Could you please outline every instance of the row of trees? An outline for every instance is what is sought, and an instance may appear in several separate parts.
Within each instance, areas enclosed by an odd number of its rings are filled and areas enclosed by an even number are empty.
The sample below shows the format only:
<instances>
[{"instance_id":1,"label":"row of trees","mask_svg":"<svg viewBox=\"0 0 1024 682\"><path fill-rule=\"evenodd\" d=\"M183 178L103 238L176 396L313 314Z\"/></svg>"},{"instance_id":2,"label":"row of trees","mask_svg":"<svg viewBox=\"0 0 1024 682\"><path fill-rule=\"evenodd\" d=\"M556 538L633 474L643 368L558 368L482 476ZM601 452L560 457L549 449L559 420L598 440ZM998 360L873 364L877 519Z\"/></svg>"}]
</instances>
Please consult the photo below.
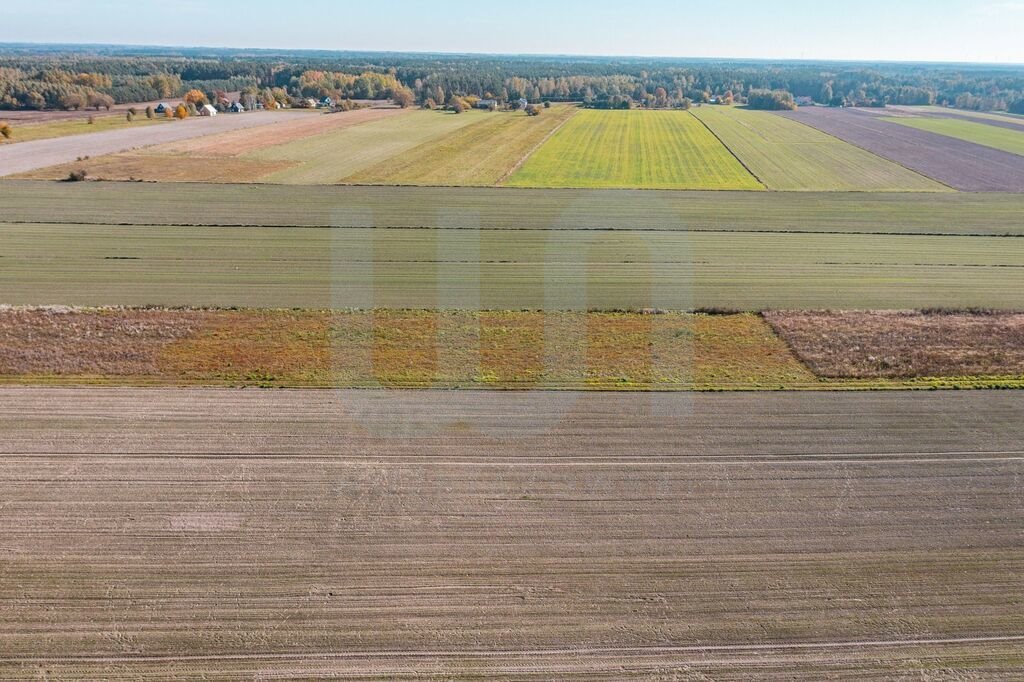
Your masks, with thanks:
<instances>
[{"instance_id":1,"label":"row of trees","mask_svg":"<svg viewBox=\"0 0 1024 682\"><path fill-rule=\"evenodd\" d=\"M0 108L59 107L66 96L108 95L117 103L179 97L190 90L241 90L280 102L281 96L344 99L393 99L408 107L433 101L436 106L450 106L454 99L472 96L505 102L578 101L603 109L636 105L663 108L708 102L731 94L739 101L763 97L763 92L783 91L824 104L870 105L895 104L941 104L973 109L1009 109L1024 101L1024 71L1010 67L955 65L788 63L654 59L425 55L126 48L91 48L88 54L41 47L31 48L0 48Z\"/></svg>"}]
</instances>

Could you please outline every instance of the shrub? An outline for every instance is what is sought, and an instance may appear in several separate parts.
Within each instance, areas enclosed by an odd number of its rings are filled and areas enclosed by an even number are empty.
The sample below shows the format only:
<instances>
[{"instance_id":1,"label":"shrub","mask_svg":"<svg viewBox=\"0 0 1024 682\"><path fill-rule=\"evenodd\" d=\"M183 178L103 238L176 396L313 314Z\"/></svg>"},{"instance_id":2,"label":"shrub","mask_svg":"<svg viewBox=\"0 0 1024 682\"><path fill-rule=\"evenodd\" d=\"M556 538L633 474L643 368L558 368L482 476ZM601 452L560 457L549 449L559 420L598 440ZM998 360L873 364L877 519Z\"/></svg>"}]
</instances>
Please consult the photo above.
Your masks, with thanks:
<instances>
[{"instance_id":1,"label":"shrub","mask_svg":"<svg viewBox=\"0 0 1024 682\"><path fill-rule=\"evenodd\" d=\"M80 182L86 179L88 174L86 170L72 170L69 174L65 181L68 182Z\"/></svg>"},{"instance_id":2,"label":"shrub","mask_svg":"<svg viewBox=\"0 0 1024 682\"><path fill-rule=\"evenodd\" d=\"M7 139L11 139L13 132L12 128L8 123L4 122L0 122L0 137Z\"/></svg>"}]
</instances>

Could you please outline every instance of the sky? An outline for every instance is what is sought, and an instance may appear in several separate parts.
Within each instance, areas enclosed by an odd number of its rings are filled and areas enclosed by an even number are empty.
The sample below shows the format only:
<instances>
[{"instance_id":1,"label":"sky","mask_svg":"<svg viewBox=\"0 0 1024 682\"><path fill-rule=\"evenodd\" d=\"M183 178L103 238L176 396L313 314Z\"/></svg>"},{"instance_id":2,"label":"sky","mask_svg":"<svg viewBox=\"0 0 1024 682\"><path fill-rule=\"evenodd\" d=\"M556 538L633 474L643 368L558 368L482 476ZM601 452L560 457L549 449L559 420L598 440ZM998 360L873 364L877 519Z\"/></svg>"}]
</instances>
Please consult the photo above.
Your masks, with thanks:
<instances>
[{"instance_id":1,"label":"sky","mask_svg":"<svg viewBox=\"0 0 1024 682\"><path fill-rule=\"evenodd\" d=\"M1024 64L1024 0L702 0L696 3L677 0L383 0L174 0L151 2L136 0L34 0L9 3L0 18L0 42L43 42L380 51L789 59L825 59L867 61L938 61Z\"/></svg>"}]
</instances>

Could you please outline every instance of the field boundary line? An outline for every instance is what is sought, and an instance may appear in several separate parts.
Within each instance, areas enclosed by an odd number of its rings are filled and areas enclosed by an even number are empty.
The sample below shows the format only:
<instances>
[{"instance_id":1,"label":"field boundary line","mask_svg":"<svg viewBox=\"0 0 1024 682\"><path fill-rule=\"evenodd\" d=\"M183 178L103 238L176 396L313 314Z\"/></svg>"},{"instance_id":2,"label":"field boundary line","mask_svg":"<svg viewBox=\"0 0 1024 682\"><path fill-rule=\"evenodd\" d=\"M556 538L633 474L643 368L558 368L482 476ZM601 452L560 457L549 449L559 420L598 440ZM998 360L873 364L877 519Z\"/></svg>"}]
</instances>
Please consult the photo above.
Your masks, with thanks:
<instances>
[{"instance_id":1,"label":"field boundary line","mask_svg":"<svg viewBox=\"0 0 1024 682\"><path fill-rule=\"evenodd\" d=\"M961 644L983 644L1024 642L1024 635L947 638L928 638L893 640L851 640L816 642L717 644L680 646L593 647L534 649L407 650L348 651L320 652L208 654L115 656L93 655L66 655L50 657L28 656L1 656L0 663L101 663L106 664L286 660L316 660L403 659L455 658L494 659L505 657L607 656L638 656L734 652L745 653L780 651L799 651L946 646Z\"/></svg>"},{"instance_id":2,"label":"field boundary line","mask_svg":"<svg viewBox=\"0 0 1024 682\"><path fill-rule=\"evenodd\" d=\"M687 113L700 123L729 153L766 191L773 191L731 148L704 120L694 114L692 110L687 110Z\"/></svg>"},{"instance_id":3,"label":"field boundary line","mask_svg":"<svg viewBox=\"0 0 1024 682\"><path fill-rule=\"evenodd\" d=\"M494 186L501 186L517 171L525 164L527 160L535 154L542 147L570 121L578 114L581 109L577 106L572 113L563 121L551 131L539 142L518 160L497 182Z\"/></svg>"}]
</instances>

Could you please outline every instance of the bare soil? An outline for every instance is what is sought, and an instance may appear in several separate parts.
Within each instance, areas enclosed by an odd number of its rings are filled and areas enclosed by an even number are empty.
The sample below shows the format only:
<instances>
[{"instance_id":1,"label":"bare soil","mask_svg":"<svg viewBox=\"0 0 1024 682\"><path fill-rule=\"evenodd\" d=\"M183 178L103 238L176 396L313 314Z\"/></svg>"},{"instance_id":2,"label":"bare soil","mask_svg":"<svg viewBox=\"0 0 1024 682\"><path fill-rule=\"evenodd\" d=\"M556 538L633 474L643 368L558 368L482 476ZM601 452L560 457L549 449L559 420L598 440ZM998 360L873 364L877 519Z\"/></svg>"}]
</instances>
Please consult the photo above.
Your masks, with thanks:
<instances>
[{"instance_id":1,"label":"bare soil","mask_svg":"<svg viewBox=\"0 0 1024 682\"><path fill-rule=\"evenodd\" d=\"M768 312L764 316L775 330L818 376L840 378L887 378L965 376L1024 376L1024 314L996 313L846 312Z\"/></svg>"},{"instance_id":2,"label":"bare soil","mask_svg":"<svg viewBox=\"0 0 1024 682\"><path fill-rule=\"evenodd\" d=\"M62 390L4 389L0 399L0 677L119 679L190 677L241 678L344 676L359 679L624 679L835 679L1016 679L1024 673L1024 544L1020 532L1024 393L729 394L436 393L391 391Z\"/></svg>"}]
</instances>

